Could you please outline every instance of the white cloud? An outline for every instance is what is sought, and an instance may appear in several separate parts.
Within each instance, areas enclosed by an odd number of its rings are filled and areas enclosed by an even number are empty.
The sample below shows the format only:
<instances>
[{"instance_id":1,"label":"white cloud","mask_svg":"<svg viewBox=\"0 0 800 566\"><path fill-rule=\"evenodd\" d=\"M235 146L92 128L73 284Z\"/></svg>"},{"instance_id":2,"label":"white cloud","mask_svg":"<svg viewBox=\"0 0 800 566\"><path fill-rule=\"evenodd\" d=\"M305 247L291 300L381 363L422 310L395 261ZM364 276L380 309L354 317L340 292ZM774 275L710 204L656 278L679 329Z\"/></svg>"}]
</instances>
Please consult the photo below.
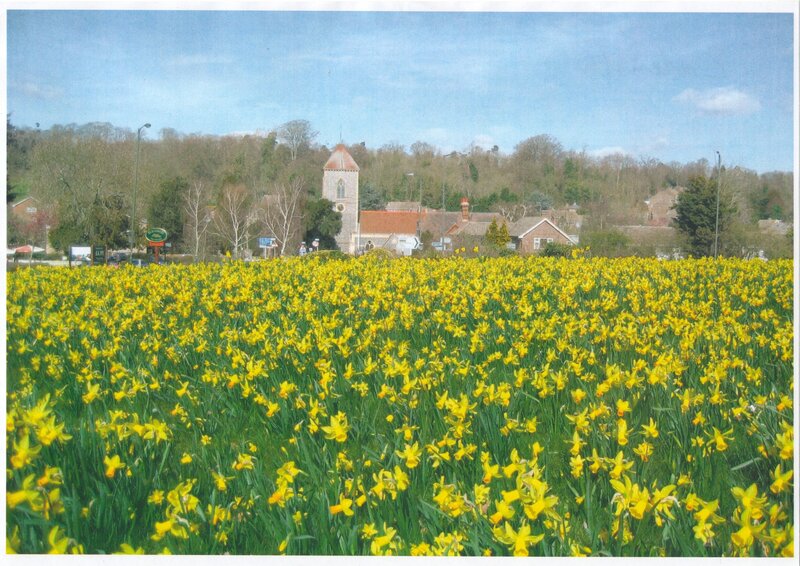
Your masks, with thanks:
<instances>
[{"instance_id":1,"label":"white cloud","mask_svg":"<svg viewBox=\"0 0 800 566\"><path fill-rule=\"evenodd\" d=\"M620 146L608 146L593 150L587 151L588 155L595 158L603 158L614 155L621 155L625 156L632 155L629 151Z\"/></svg>"},{"instance_id":2,"label":"white cloud","mask_svg":"<svg viewBox=\"0 0 800 566\"><path fill-rule=\"evenodd\" d=\"M9 85L11 89L25 96L33 98L49 100L61 97L64 94L62 89L45 85L41 85L31 81L26 81L24 82L13 82Z\"/></svg>"},{"instance_id":3,"label":"white cloud","mask_svg":"<svg viewBox=\"0 0 800 566\"><path fill-rule=\"evenodd\" d=\"M731 87L721 87L700 91L690 88L685 90L675 97L677 101L690 104L703 113L725 115L748 114L756 111L761 108L760 102L754 97L744 92Z\"/></svg>"}]
</instances>

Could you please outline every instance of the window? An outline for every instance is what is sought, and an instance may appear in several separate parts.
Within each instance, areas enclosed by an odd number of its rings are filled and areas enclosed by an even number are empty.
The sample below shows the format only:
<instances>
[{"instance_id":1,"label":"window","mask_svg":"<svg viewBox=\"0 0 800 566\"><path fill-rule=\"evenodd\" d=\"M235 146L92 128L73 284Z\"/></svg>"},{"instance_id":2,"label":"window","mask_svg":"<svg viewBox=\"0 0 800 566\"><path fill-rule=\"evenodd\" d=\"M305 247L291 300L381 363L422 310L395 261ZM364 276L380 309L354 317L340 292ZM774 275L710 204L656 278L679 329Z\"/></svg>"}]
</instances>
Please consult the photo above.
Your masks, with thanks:
<instances>
[{"instance_id":1,"label":"window","mask_svg":"<svg viewBox=\"0 0 800 566\"><path fill-rule=\"evenodd\" d=\"M337 184L337 194L336 198L341 199L345 198L345 185L344 180L340 179Z\"/></svg>"},{"instance_id":2,"label":"window","mask_svg":"<svg viewBox=\"0 0 800 566\"><path fill-rule=\"evenodd\" d=\"M539 238L534 238L534 250L536 250L540 249L540 243L541 239Z\"/></svg>"},{"instance_id":3,"label":"window","mask_svg":"<svg viewBox=\"0 0 800 566\"><path fill-rule=\"evenodd\" d=\"M37 208L35 207L27 207L26 209L26 213L30 214L34 214L37 212Z\"/></svg>"}]
</instances>

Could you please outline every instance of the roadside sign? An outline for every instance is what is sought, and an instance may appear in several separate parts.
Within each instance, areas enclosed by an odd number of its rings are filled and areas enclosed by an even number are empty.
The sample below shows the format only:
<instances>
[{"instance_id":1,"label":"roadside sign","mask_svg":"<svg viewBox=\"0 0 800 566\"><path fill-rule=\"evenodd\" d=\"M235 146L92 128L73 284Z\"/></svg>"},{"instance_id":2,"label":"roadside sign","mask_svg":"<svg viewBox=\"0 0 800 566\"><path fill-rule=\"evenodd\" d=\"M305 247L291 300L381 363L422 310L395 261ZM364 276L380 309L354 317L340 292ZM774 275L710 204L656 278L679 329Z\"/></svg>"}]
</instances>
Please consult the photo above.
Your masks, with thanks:
<instances>
[{"instance_id":1,"label":"roadside sign","mask_svg":"<svg viewBox=\"0 0 800 566\"><path fill-rule=\"evenodd\" d=\"M70 246L70 260L74 260L82 258L87 258L91 257L91 246Z\"/></svg>"},{"instance_id":2,"label":"roadside sign","mask_svg":"<svg viewBox=\"0 0 800 566\"><path fill-rule=\"evenodd\" d=\"M92 247L92 265L102 265L106 263L106 246L102 245L96 245Z\"/></svg>"},{"instance_id":3,"label":"roadside sign","mask_svg":"<svg viewBox=\"0 0 800 566\"><path fill-rule=\"evenodd\" d=\"M258 240L258 244L260 248L269 248L273 246L273 241L274 243L275 238L269 237L259 237Z\"/></svg>"},{"instance_id":4,"label":"roadside sign","mask_svg":"<svg viewBox=\"0 0 800 566\"><path fill-rule=\"evenodd\" d=\"M167 238L167 231L161 228L151 228L147 230L145 235L146 239L151 242L156 243L164 242Z\"/></svg>"}]
</instances>

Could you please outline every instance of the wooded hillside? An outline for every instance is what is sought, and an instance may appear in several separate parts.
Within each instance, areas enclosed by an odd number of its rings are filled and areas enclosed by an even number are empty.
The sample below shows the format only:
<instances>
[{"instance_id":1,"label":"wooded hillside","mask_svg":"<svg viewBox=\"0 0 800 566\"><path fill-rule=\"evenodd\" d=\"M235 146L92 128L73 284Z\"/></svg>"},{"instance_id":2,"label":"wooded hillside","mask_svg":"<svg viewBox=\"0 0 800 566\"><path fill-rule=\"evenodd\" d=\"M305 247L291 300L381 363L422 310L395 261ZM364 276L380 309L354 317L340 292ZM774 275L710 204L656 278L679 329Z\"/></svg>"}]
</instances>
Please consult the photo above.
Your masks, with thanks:
<instances>
[{"instance_id":1,"label":"wooded hillside","mask_svg":"<svg viewBox=\"0 0 800 566\"><path fill-rule=\"evenodd\" d=\"M690 163L665 163L654 157L638 157L618 154L599 158L563 146L554 137L542 133L519 142L511 154L474 147L447 155L423 140L406 147L391 143L372 149L361 143L348 144L348 149L359 165L362 208L379 208L389 200L421 200L424 206L457 210L462 196L468 197L473 211L492 211L504 203L530 203L542 208L577 203L587 218L584 230L615 225L639 224L646 209L645 200L665 187L686 186L694 175L714 176L715 165L702 158ZM169 187L202 186L205 205L217 205L226 186L242 187L254 202L274 192L275 185L301 179L308 198L320 197L322 168L332 149L316 143L316 134L307 121L296 120L264 134L220 137L200 134L182 134L168 128L155 132L144 130L140 148L137 206L143 216L168 197ZM47 130L16 128L8 122L8 185L16 200L28 193L53 207L60 222L79 219L94 203L121 199L123 210L130 206L136 153L136 132L103 123L55 126ZM764 218L792 220L792 173L786 172L759 173L731 164L723 164L723 187L735 201L739 222L747 227Z\"/></svg>"}]
</instances>

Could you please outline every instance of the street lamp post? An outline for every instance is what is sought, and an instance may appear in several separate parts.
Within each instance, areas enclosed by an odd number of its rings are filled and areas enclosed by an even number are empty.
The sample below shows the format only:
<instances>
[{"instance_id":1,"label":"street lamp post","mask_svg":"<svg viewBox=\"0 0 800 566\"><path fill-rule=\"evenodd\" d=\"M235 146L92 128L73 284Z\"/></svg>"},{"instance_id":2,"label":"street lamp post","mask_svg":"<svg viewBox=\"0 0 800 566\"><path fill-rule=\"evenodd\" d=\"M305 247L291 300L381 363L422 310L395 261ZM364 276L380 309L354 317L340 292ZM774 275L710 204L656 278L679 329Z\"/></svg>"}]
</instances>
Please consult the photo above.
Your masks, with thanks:
<instances>
[{"instance_id":1,"label":"street lamp post","mask_svg":"<svg viewBox=\"0 0 800 566\"><path fill-rule=\"evenodd\" d=\"M137 129L137 139L135 165L135 170L133 190L132 207L131 224L130 228L131 234L131 261L133 257L135 243L136 221L136 200L138 184L138 172L140 148L141 131L145 128L151 128L151 123L146 123Z\"/></svg>"},{"instance_id":2,"label":"street lamp post","mask_svg":"<svg viewBox=\"0 0 800 566\"><path fill-rule=\"evenodd\" d=\"M718 252L719 218L719 205L720 195L721 161L721 156L718 150L716 152L718 158L717 167L717 183L716 206L715 229L714 254L716 260Z\"/></svg>"},{"instance_id":3,"label":"street lamp post","mask_svg":"<svg viewBox=\"0 0 800 566\"><path fill-rule=\"evenodd\" d=\"M447 227L446 215L445 194L445 184L446 183L442 182L442 216L443 222L441 238L440 242L440 246L442 255L444 255L445 249L445 234Z\"/></svg>"}]
</instances>

